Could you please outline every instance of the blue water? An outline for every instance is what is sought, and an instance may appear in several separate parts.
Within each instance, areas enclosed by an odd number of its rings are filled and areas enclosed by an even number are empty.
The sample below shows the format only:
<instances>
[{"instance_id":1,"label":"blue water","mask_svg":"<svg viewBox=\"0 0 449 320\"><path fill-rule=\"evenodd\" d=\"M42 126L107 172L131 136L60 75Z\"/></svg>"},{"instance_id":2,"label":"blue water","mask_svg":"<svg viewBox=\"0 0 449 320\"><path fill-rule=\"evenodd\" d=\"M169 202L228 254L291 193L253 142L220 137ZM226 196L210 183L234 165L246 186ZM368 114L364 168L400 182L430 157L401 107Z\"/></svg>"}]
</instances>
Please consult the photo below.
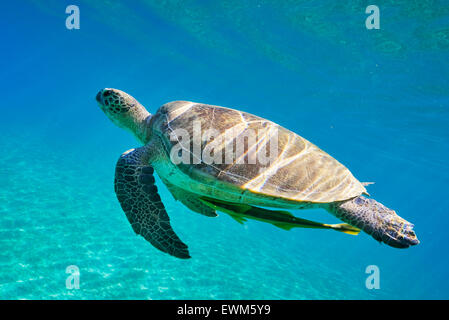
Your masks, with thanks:
<instances>
[{"instance_id":1,"label":"blue water","mask_svg":"<svg viewBox=\"0 0 449 320\"><path fill-rule=\"evenodd\" d=\"M448 299L449 185L449 5L444 1L375 1L380 8L381 30L366 30L365 25L367 1L270 1L76 1L81 13L80 30L65 29L67 1L42 1L3 2L0 26L2 43L0 73L2 93L0 127L0 299L417 299ZM212 219L193 213L174 200L158 179L159 188L174 229L188 246L193 259L181 260L163 254L133 232L113 192L114 165L122 152L139 145L130 134L114 126L96 105L95 94L103 87L119 88L133 95L153 114L165 101L188 100L237 108L270 119L312 141L348 167L359 180L377 182L368 188L372 196L414 223L421 245L401 251L378 243L365 233L355 237L330 231L297 228L289 232L250 220L243 227L224 214ZM365 268L375 264L380 269L380 289L367 290ZM77 265L80 271L80 289L66 289L66 266ZM322 210L294 211L300 217L327 222L338 221Z\"/></svg>"}]
</instances>

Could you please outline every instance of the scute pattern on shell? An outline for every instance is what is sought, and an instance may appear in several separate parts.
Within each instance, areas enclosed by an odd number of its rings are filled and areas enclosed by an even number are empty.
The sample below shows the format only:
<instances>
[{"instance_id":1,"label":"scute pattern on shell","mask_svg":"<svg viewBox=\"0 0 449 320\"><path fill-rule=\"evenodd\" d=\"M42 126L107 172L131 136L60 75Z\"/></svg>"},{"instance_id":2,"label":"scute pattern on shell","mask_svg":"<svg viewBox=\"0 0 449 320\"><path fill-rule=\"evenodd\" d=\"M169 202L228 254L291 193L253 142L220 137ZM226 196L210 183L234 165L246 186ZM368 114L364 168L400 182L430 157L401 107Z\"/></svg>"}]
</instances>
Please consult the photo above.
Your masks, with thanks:
<instances>
[{"instance_id":1,"label":"scute pattern on shell","mask_svg":"<svg viewBox=\"0 0 449 320\"><path fill-rule=\"evenodd\" d=\"M351 173L348 169L332 157L302 137L272 122L251 114L227 108L184 101L176 101L164 105L159 110L152 121L154 130L162 139L169 151L178 141L170 141L170 135L173 130L184 129L193 137L193 125L195 120L200 123L202 134L211 128L217 130L222 139L220 146L214 145L214 152L230 150L234 158L232 163L226 163L225 155L230 153L222 152L222 162L209 164L204 162L178 165L179 169L198 181L207 181L222 184L222 188L232 185L256 195L273 197L302 202L323 203L347 200L358 196L366 192L365 188ZM277 131L277 138L276 159L267 165L259 163L248 163L248 152L252 147L256 148L255 154L271 149L267 138ZM237 152L235 143L251 132L259 133L251 143L244 143L243 163L237 163L235 156ZM201 152L206 148L211 149L215 138L201 141ZM191 143L189 152L193 152L193 144Z\"/></svg>"}]
</instances>

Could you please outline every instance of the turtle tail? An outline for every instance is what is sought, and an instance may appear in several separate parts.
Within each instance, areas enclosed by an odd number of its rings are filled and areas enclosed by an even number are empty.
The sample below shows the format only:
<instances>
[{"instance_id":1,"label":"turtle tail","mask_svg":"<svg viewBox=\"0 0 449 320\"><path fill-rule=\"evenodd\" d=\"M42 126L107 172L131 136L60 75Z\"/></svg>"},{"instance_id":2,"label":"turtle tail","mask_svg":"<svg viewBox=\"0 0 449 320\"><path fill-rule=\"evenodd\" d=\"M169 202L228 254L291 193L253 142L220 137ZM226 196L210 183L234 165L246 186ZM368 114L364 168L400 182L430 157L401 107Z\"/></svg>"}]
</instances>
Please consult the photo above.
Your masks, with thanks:
<instances>
[{"instance_id":1,"label":"turtle tail","mask_svg":"<svg viewBox=\"0 0 449 320\"><path fill-rule=\"evenodd\" d=\"M372 236L375 239L396 248L407 248L410 246L420 244L413 229L414 225L397 215L396 212L386 207L377 201L360 196L348 201L330 204L328 210L338 218L348 223L361 229Z\"/></svg>"}]
</instances>

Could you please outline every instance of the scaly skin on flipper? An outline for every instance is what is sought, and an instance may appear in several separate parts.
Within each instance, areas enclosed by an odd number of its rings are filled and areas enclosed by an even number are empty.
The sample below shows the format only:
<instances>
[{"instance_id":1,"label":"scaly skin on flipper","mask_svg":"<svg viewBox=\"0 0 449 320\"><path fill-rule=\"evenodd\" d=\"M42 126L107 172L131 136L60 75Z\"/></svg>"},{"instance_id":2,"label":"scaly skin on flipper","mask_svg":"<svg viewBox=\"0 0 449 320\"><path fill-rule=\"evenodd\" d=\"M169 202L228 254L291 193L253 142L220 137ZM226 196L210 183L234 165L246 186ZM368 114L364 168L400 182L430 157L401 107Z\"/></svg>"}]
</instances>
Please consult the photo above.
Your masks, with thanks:
<instances>
[{"instance_id":1,"label":"scaly skin on flipper","mask_svg":"<svg viewBox=\"0 0 449 320\"><path fill-rule=\"evenodd\" d=\"M115 180L114 182L116 195L133 229L136 233L141 235L154 246L160 250L176 257L185 259L190 257L187 246L182 242L174 232L170 225L169 219L155 185L155 180L153 176L154 169L146 164L146 157L148 153L148 147L142 147L124 153L119 159L116 166Z\"/></svg>"},{"instance_id":2,"label":"scaly skin on flipper","mask_svg":"<svg viewBox=\"0 0 449 320\"><path fill-rule=\"evenodd\" d=\"M360 196L354 199L340 203L330 203L328 210L338 218L348 223L361 229L372 236L375 239L396 248L407 248L412 245L420 244L413 230L414 225L397 215L396 212L386 207L377 201Z\"/></svg>"}]
</instances>

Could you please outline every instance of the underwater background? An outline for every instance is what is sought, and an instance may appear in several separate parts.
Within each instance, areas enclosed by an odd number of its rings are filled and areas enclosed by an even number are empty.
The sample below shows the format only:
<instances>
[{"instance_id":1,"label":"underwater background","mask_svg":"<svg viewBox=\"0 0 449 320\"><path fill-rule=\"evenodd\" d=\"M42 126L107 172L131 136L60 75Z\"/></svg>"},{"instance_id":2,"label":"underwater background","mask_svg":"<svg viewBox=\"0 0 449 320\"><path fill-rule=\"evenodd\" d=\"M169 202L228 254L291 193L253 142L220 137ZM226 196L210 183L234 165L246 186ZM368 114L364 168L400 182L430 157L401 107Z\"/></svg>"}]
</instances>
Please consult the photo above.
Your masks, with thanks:
<instances>
[{"instance_id":1,"label":"underwater background","mask_svg":"<svg viewBox=\"0 0 449 320\"><path fill-rule=\"evenodd\" d=\"M445 1L302 1L298 0L222 1L78 1L45 0L2 3L0 69L1 92L0 147L0 299L449 299L449 284L449 211L449 4ZM119 88L131 94L153 114L161 104L175 100L188 100L240 109L267 118L305 137L344 164L361 181L376 181L367 188L373 197L413 223L421 244L403 251L380 244L364 233L356 237L337 232L309 229L294 229L288 232L253 220L242 226L223 213L212 219L189 211L172 197L158 179L159 189L175 231L188 246L193 259L181 260L159 252L141 237L136 237L113 192L114 165L122 152L139 145L131 135L112 124L98 107L94 96L103 87ZM372 3L380 7L380 31L365 28L366 7ZM67 30L65 8L72 3L80 7L80 29ZM292 211L298 217L325 222L339 221L322 210ZM380 270L380 289L367 290L365 269L372 264ZM67 267L74 264L80 269L80 289L66 289Z\"/></svg>"}]
</instances>

